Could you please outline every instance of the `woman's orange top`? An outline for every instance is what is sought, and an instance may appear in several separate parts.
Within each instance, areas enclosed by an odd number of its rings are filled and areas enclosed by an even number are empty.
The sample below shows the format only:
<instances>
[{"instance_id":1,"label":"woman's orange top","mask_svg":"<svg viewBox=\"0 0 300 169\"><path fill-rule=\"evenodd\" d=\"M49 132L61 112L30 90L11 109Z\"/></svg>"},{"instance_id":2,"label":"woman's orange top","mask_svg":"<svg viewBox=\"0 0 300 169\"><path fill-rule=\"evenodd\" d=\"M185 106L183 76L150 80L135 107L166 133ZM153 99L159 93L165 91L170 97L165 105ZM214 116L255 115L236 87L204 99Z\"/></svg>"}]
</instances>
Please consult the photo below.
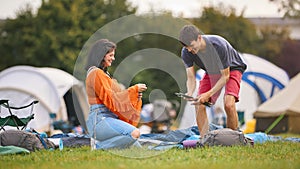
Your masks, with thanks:
<instances>
[{"instance_id":1,"label":"woman's orange top","mask_svg":"<svg viewBox=\"0 0 300 169\"><path fill-rule=\"evenodd\" d=\"M86 88L88 99L90 105L95 104L104 104L107 108L118 116L122 120L126 122L135 126L139 123L142 104L142 100L138 98L138 86L136 85L130 87L122 91L120 84L116 80L111 78L102 70L98 68L93 68L88 74L86 80Z\"/></svg>"}]
</instances>

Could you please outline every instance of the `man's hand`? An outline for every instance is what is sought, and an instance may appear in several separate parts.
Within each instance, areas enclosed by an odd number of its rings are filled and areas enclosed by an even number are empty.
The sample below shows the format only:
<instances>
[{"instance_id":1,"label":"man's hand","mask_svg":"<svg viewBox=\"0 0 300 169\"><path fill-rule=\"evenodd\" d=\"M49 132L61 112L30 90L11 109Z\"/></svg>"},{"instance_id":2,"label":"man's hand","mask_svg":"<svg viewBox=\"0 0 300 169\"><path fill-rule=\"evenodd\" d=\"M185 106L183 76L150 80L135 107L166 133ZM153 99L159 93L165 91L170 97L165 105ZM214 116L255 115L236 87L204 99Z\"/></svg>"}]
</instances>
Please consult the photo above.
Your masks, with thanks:
<instances>
[{"instance_id":1,"label":"man's hand","mask_svg":"<svg viewBox=\"0 0 300 169\"><path fill-rule=\"evenodd\" d=\"M210 96L208 92L204 93L197 97L192 104L193 105L198 105L203 104L209 107L211 106L211 103L209 102L210 100Z\"/></svg>"},{"instance_id":2,"label":"man's hand","mask_svg":"<svg viewBox=\"0 0 300 169\"><path fill-rule=\"evenodd\" d=\"M188 94L178 93L174 93L179 97L181 97L186 100L190 101L194 101L198 98L195 98Z\"/></svg>"}]
</instances>

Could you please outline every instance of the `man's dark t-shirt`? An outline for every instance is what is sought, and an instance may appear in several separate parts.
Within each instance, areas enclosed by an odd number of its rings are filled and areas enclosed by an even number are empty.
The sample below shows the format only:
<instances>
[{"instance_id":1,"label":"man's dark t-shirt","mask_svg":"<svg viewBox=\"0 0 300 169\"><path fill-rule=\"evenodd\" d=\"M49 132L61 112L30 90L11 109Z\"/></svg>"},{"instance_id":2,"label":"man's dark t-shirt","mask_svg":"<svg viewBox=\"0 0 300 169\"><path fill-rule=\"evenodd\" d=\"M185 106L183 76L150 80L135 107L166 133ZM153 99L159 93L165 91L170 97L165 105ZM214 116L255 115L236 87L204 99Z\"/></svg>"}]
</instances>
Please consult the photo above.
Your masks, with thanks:
<instances>
[{"instance_id":1,"label":"man's dark t-shirt","mask_svg":"<svg viewBox=\"0 0 300 169\"><path fill-rule=\"evenodd\" d=\"M242 72L242 73L246 70L247 66L246 65L243 61L239 53L223 38L219 36L215 35L201 35L203 39L206 43L206 47L205 51L200 51L196 54L194 54L190 52L184 47L183 47L181 52L181 56L184 62L186 68L193 66L195 64L205 71L209 74L220 74L220 70L230 67L230 71L234 70L238 70Z\"/></svg>"}]
</instances>

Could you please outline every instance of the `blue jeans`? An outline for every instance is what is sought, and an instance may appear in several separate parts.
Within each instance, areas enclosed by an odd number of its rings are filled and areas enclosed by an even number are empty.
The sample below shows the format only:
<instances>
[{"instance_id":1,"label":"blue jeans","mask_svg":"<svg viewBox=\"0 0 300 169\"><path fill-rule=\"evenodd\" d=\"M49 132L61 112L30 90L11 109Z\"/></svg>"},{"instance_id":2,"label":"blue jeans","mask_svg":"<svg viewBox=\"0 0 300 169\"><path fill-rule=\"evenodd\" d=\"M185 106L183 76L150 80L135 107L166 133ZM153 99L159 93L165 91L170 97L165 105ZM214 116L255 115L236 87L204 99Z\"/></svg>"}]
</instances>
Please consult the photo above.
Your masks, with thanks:
<instances>
[{"instance_id":1,"label":"blue jeans","mask_svg":"<svg viewBox=\"0 0 300 169\"><path fill-rule=\"evenodd\" d=\"M90 112L87 121L87 127L89 134L90 137L95 139L96 141L96 148L98 149L121 148L126 148L135 145L139 146L139 144L136 139L131 136L131 133L137 128L123 121L118 119L118 116L110 111L105 105L100 104L90 105Z\"/></svg>"}]
</instances>

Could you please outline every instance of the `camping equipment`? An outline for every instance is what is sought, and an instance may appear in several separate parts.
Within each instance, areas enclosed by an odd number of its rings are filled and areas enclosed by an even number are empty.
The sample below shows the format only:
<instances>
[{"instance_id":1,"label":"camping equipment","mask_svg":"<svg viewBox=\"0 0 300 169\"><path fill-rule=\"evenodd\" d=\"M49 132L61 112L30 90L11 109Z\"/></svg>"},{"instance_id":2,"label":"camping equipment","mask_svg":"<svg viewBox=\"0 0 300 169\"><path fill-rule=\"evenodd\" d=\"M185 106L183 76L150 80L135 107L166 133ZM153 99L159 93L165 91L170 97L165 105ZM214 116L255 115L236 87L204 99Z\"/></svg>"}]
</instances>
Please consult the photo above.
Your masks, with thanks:
<instances>
[{"instance_id":1,"label":"camping equipment","mask_svg":"<svg viewBox=\"0 0 300 169\"><path fill-rule=\"evenodd\" d=\"M200 145L207 146L224 146L243 145L241 146L248 145L254 145L254 141L249 138L245 137L243 133L242 132L237 130L233 130L229 128L221 128L223 129L219 129L211 131L210 131L201 139L200 140Z\"/></svg>"},{"instance_id":2,"label":"camping equipment","mask_svg":"<svg viewBox=\"0 0 300 169\"><path fill-rule=\"evenodd\" d=\"M3 127L8 126L15 127L19 130L21 129L21 130L25 129L30 120L32 120L34 117L33 110L34 104L36 104L39 102L37 101L33 101L29 104L24 106L18 107L13 107L9 105L9 100L0 100L0 131L6 129ZM21 113L17 111L15 112L12 111L14 110L19 110L24 109L31 106L30 115L26 117L20 118L17 115ZM8 109L9 115L5 117L1 117L1 107ZM19 128L20 127L21 127L23 128Z\"/></svg>"},{"instance_id":3,"label":"camping equipment","mask_svg":"<svg viewBox=\"0 0 300 169\"><path fill-rule=\"evenodd\" d=\"M52 122L62 120L71 123L75 126L80 124L85 130L85 120L88 116L89 108L85 88L83 83L72 75L62 70L48 67L41 67L43 68L28 66L12 66L0 72L0 93L1 99L9 100L10 106L22 105L36 100L40 103L36 105L33 111L34 119L29 122L27 126L40 132L45 131L51 131ZM51 118L51 114L55 114L55 119ZM1 112L4 113L9 114L5 109Z\"/></svg>"},{"instance_id":4,"label":"camping equipment","mask_svg":"<svg viewBox=\"0 0 300 169\"><path fill-rule=\"evenodd\" d=\"M46 138L44 138L38 133L34 132L30 132L23 130L7 130L0 133L0 145L3 146L16 146L24 148L30 150L28 151L32 151L44 149L54 149L55 147L54 143L53 143Z\"/></svg>"}]
</instances>

